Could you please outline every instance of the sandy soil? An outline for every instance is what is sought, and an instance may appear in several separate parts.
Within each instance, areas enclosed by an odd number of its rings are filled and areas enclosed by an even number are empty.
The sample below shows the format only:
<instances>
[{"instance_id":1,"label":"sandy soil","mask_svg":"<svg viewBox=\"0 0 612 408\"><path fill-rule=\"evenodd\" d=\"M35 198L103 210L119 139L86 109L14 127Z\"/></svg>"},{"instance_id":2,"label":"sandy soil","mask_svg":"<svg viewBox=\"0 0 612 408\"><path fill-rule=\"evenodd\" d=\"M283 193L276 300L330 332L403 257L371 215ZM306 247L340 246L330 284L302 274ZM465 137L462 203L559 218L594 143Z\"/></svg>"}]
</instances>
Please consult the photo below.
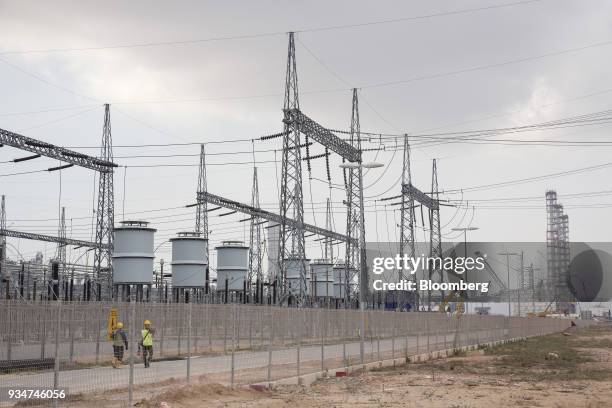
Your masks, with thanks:
<instances>
[{"instance_id":1,"label":"sandy soil","mask_svg":"<svg viewBox=\"0 0 612 408\"><path fill-rule=\"evenodd\" d=\"M571 332L566 335L558 334L486 350L481 350L450 358L340 377L329 378L318 381L309 387L295 386L282 386L270 391L242 388L233 390L218 384L210 384L210 378L205 379L206 383L195 382L186 386L171 382L156 387L155 395L136 404L142 408L248 407L265 408L286 407L432 407L436 408L543 407L571 408L578 407L599 408L612 407L612 327L598 327ZM76 399L67 406L84 408L119 406L124 396L119 392Z\"/></svg>"}]
</instances>

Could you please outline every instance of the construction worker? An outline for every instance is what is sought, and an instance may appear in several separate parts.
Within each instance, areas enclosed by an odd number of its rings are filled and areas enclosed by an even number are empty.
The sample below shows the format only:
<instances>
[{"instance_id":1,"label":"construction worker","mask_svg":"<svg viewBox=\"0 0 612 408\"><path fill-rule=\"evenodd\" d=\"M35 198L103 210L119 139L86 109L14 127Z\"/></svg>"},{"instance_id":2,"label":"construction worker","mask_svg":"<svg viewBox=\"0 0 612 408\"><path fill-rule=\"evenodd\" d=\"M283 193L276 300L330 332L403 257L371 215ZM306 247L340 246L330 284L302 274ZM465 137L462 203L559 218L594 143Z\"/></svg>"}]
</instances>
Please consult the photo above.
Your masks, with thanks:
<instances>
[{"instance_id":1,"label":"construction worker","mask_svg":"<svg viewBox=\"0 0 612 408\"><path fill-rule=\"evenodd\" d=\"M142 349L142 355L145 368L150 367L150 363L152 359L153 355L153 337L155 333L155 329L151 328L151 322L148 320L144 320L144 329L141 330L141 339L139 343L139 354Z\"/></svg>"},{"instance_id":2,"label":"construction worker","mask_svg":"<svg viewBox=\"0 0 612 408\"><path fill-rule=\"evenodd\" d=\"M112 363L113 368L119 368L123 363L124 349L127 350L128 348L128 343L127 336L123 328L123 322L118 322L115 329L112 333L113 352L113 356Z\"/></svg>"}]
</instances>

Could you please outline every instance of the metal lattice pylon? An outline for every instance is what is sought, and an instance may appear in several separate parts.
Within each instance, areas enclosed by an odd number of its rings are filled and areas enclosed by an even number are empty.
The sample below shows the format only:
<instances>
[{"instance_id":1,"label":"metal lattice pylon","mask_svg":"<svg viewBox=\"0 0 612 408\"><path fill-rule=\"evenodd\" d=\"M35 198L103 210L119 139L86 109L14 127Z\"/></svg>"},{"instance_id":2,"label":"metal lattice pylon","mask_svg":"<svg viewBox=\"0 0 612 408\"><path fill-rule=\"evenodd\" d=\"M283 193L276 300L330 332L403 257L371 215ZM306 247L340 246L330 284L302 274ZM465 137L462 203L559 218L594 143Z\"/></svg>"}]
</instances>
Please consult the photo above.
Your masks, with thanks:
<instances>
[{"instance_id":1,"label":"metal lattice pylon","mask_svg":"<svg viewBox=\"0 0 612 408\"><path fill-rule=\"evenodd\" d=\"M429 209L430 241L430 258L436 259L442 257L442 243L441 236L440 213L439 204L433 208ZM436 160L434 158L432 168L432 182L431 197L435 202L439 203L437 168ZM431 264L429 266L429 279L433 281L443 282L444 280L443 270L433 268ZM431 290L428 293L428 299L429 307L431 307ZM441 293L442 298L445 296L443 290Z\"/></svg>"},{"instance_id":2,"label":"metal lattice pylon","mask_svg":"<svg viewBox=\"0 0 612 408\"><path fill-rule=\"evenodd\" d=\"M196 194L197 205L196 208L196 212L195 231L203 238L208 239L208 225L207 202L202 200L197 200L197 193ZM207 190L206 164L205 155L205 145L201 143L200 160L198 179L197 192L206 192Z\"/></svg>"},{"instance_id":3,"label":"metal lattice pylon","mask_svg":"<svg viewBox=\"0 0 612 408\"><path fill-rule=\"evenodd\" d=\"M261 218L253 216L250 222L250 234L249 245L250 249L249 256L249 274L247 284L247 290L252 292L254 283L263 284L262 264L263 254L263 244ZM257 171L257 167L254 167L253 177L252 194L251 206L256 209L260 209L259 193Z\"/></svg>"},{"instance_id":4,"label":"metal lattice pylon","mask_svg":"<svg viewBox=\"0 0 612 408\"><path fill-rule=\"evenodd\" d=\"M112 259L114 216L114 197L113 178L114 172L112 167L106 172L99 172L98 196L96 216L97 220L96 225L96 246L94 257L94 270L96 283L95 288L97 300L101 300L105 295L109 298L112 297ZM112 163L113 159L110 113L110 105L104 104L105 112L100 159ZM106 244L106 248L101 246Z\"/></svg>"},{"instance_id":5,"label":"metal lattice pylon","mask_svg":"<svg viewBox=\"0 0 612 408\"><path fill-rule=\"evenodd\" d=\"M414 224L415 216L414 211L415 205L415 201L411 191L405 191L402 187L402 197L400 215L400 229L399 252L402 255L406 254L411 258L415 258L415 247ZM402 180L402 185L412 185L410 158L410 148L408 135L404 135L403 163ZM409 277L410 280L415 280L417 275L411 274ZM401 267L399 270L399 280L403 279Z\"/></svg>"},{"instance_id":6,"label":"metal lattice pylon","mask_svg":"<svg viewBox=\"0 0 612 408\"><path fill-rule=\"evenodd\" d=\"M294 224L290 225L283 221L280 224L278 263L279 262L281 298L282 302L288 298L287 265L284 260L295 260L299 270L299 278L296 287L291 288L292 294L296 297L298 305L302 305L306 299L307 285L306 281L305 250L303 196L300 139L300 123L296 120L292 120L289 111L293 109L299 110L298 83L295 54L294 32L290 32L289 36L284 105L284 126L282 160L280 202L280 214L283 219L288 218L295 220Z\"/></svg>"},{"instance_id":7,"label":"metal lattice pylon","mask_svg":"<svg viewBox=\"0 0 612 408\"><path fill-rule=\"evenodd\" d=\"M205 145L201 143L200 156L200 161L196 194L197 205L196 206L196 210L195 231L203 238L207 240L209 235L207 202L198 199L198 193L203 192L207 192L207 182L205 149ZM205 256L207 261L205 277L206 280L205 287L206 294L208 294L210 284L209 271L210 265L209 242L206 240Z\"/></svg>"},{"instance_id":8,"label":"metal lattice pylon","mask_svg":"<svg viewBox=\"0 0 612 408\"><path fill-rule=\"evenodd\" d=\"M355 278L358 271L359 273L359 289L361 299L366 299L367 294L368 280L367 271L365 268L365 240L363 194L363 170L361 156L361 144L358 99L357 89L353 89L350 137L349 143L358 151L360 156L356 167L348 167L347 184L347 231L345 281L346 288L345 293L345 300L347 304L353 299L355 295L351 289L351 285L355 283ZM357 239L359 245L354 245L350 239Z\"/></svg>"}]
</instances>

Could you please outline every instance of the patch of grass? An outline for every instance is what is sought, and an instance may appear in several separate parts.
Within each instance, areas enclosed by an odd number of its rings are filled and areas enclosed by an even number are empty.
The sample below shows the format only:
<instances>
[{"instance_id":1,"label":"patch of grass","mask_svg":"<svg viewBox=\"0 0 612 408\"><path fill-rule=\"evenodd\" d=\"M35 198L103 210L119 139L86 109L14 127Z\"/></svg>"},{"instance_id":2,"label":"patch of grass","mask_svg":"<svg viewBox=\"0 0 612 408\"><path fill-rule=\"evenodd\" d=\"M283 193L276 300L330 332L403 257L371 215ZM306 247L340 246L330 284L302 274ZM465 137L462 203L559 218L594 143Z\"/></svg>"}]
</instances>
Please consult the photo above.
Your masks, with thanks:
<instances>
[{"instance_id":1,"label":"patch of grass","mask_svg":"<svg viewBox=\"0 0 612 408\"><path fill-rule=\"evenodd\" d=\"M493 347L485 350L485 354L489 355L502 356L495 364L516 367L530 368L537 367L552 369L570 369L575 368L578 364L593 361L590 357L585 354L578 351L568 337L560 334L552 334L546 336L530 338L525 340Z\"/></svg>"}]
</instances>

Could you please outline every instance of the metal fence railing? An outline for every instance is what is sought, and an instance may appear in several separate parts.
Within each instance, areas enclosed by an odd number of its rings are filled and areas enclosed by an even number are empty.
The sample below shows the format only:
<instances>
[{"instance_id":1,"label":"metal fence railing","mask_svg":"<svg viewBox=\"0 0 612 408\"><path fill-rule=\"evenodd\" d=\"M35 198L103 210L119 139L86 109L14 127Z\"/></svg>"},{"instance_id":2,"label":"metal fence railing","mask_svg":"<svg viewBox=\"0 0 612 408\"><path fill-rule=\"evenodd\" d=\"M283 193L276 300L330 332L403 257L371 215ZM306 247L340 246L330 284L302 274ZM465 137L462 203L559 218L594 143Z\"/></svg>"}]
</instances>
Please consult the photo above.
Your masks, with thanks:
<instances>
[{"instance_id":1,"label":"metal fence railing","mask_svg":"<svg viewBox=\"0 0 612 408\"><path fill-rule=\"evenodd\" d=\"M8 389L65 389L68 395L91 395L111 392L126 406L148 395L147 388L170 381L205 381L233 386L300 376L360 364L506 339L541 335L563 330L569 326L569 320L554 319L467 315L453 316L442 313L419 313L339 309L306 309L230 304L74 302L41 302L5 301L0 304L0 390L5 395ZM125 354L125 367L116 370L111 366L112 346L107 336L107 322L112 309L116 310L118 320L122 322L129 339L129 347ZM152 365L146 369L137 353L140 332L144 319L150 320L155 329ZM0 399L0 407L13 404L3 395ZM55 400L48 403L60 407L63 400Z\"/></svg>"}]
</instances>

